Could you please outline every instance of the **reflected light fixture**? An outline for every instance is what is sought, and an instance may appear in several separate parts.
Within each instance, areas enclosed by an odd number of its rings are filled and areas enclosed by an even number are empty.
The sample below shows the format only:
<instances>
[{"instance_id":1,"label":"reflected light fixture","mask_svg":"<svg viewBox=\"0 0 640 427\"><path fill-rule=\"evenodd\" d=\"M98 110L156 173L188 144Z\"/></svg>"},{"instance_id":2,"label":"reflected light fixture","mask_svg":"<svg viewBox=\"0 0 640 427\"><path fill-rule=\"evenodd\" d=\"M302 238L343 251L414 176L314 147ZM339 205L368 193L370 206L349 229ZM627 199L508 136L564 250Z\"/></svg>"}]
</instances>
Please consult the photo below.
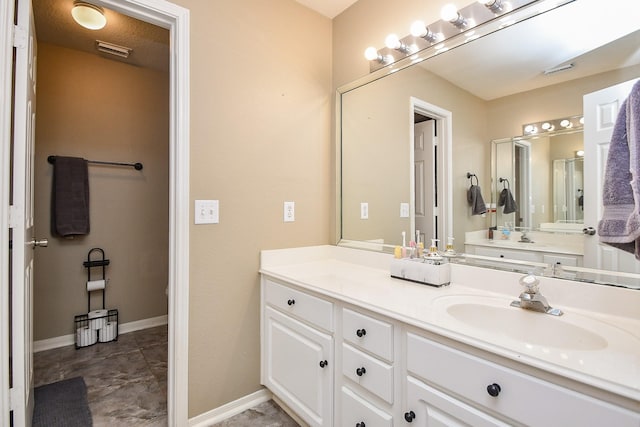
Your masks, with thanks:
<instances>
[{"instance_id":1,"label":"reflected light fixture","mask_svg":"<svg viewBox=\"0 0 640 427\"><path fill-rule=\"evenodd\" d=\"M533 134L537 133L538 128L534 125L526 125L524 129L525 134Z\"/></svg>"},{"instance_id":2,"label":"reflected light fixture","mask_svg":"<svg viewBox=\"0 0 640 427\"><path fill-rule=\"evenodd\" d=\"M441 10L441 16L442 20L447 21L453 25L457 28L461 30L468 26L468 22L458 11L457 7L453 4L450 3L443 6Z\"/></svg>"},{"instance_id":3,"label":"reflected light fixture","mask_svg":"<svg viewBox=\"0 0 640 427\"><path fill-rule=\"evenodd\" d=\"M573 123L569 120L567 119L565 119L560 122L560 126L564 128L571 128L573 127Z\"/></svg>"},{"instance_id":4,"label":"reflected light fixture","mask_svg":"<svg viewBox=\"0 0 640 427\"><path fill-rule=\"evenodd\" d=\"M83 1L75 0L71 12L73 19L80 25L91 30L98 30L103 28L106 24L106 18L104 15L104 10L100 7Z\"/></svg>"},{"instance_id":5,"label":"reflected light fixture","mask_svg":"<svg viewBox=\"0 0 640 427\"><path fill-rule=\"evenodd\" d=\"M522 125L523 135L530 135L550 133L554 131L561 132L570 132L582 130L584 121L583 116L579 115L532 123Z\"/></svg>"}]
</instances>

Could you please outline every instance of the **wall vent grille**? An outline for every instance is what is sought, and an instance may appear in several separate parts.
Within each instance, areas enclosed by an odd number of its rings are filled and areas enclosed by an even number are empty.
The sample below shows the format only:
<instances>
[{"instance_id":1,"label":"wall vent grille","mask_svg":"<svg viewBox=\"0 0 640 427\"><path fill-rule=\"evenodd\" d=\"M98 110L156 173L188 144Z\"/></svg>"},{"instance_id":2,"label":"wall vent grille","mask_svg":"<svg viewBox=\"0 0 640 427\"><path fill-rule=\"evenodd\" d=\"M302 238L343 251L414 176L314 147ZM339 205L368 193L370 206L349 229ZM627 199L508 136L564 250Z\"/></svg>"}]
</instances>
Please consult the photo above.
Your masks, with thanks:
<instances>
[{"instance_id":1,"label":"wall vent grille","mask_svg":"<svg viewBox=\"0 0 640 427\"><path fill-rule=\"evenodd\" d=\"M98 51L117 56L124 58L128 58L131 53L133 49L124 46L120 46L112 43L96 40L96 47Z\"/></svg>"}]
</instances>

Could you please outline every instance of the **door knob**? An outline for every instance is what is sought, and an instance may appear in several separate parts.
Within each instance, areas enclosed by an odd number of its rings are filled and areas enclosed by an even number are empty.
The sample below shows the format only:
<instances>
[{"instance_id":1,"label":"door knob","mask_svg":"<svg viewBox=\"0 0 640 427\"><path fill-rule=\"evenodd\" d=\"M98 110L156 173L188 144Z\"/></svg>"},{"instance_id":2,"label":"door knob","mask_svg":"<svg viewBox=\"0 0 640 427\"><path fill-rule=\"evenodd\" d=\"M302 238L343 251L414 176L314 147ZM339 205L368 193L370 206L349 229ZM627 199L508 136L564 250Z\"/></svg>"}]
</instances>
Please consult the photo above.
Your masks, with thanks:
<instances>
[{"instance_id":1,"label":"door knob","mask_svg":"<svg viewBox=\"0 0 640 427\"><path fill-rule=\"evenodd\" d=\"M594 227L587 227L583 229L583 234L587 235L592 236L596 234L596 231Z\"/></svg>"},{"instance_id":2,"label":"door knob","mask_svg":"<svg viewBox=\"0 0 640 427\"><path fill-rule=\"evenodd\" d=\"M46 239L36 240L35 238L28 242L27 244L32 246L33 248L38 247L47 247L48 245L48 239Z\"/></svg>"}]
</instances>

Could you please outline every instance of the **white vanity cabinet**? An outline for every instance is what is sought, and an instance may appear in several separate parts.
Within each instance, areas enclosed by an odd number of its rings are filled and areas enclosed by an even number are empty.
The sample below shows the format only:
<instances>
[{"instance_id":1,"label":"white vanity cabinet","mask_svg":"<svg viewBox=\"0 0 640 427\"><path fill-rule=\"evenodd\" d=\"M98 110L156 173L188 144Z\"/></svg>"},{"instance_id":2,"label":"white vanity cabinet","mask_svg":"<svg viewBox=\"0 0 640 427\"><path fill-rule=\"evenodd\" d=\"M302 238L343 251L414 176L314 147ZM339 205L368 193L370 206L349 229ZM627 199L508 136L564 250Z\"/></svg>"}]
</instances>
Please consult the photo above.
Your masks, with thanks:
<instances>
[{"instance_id":1,"label":"white vanity cabinet","mask_svg":"<svg viewBox=\"0 0 640 427\"><path fill-rule=\"evenodd\" d=\"M395 392L397 365L394 348L395 328L391 322L367 312L343 306L341 320L342 349L337 349L340 353L340 364L342 368L342 377L337 381L342 384L340 400L338 404L341 408L340 425L347 427L391 427L393 423L393 405L398 398Z\"/></svg>"},{"instance_id":2,"label":"white vanity cabinet","mask_svg":"<svg viewBox=\"0 0 640 427\"><path fill-rule=\"evenodd\" d=\"M626 410L594 398L503 366L493 362L442 344L426 337L407 331L406 340L407 394L408 398L405 419L418 425L431 425L428 420L434 421L436 425L479 425L494 426L498 425L561 426L640 426L640 414ZM505 425L498 417L504 419Z\"/></svg>"},{"instance_id":3,"label":"white vanity cabinet","mask_svg":"<svg viewBox=\"0 0 640 427\"><path fill-rule=\"evenodd\" d=\"M334 365L333 326L333 303L269 280L263 280L262 295L262 358L261 381L305 421L312 426L333 426L333 379Z\"/></svg>"},{"instance_id":4,"label":"white vanity cabinet","mask_svg":"<svg viewBox=\"0 0 640 427\"><path fill-rule=\"evenodd\" d=\"M538 250L531 250L531 248L521 249L506 247L500 247L497 242L494 247L488 247L483 245L465 244L465 251L467 254L506 259L553 264L560 263L567 266L583 266L583 256L579 255L549 252Z\"/></svg>"}]
</instances>

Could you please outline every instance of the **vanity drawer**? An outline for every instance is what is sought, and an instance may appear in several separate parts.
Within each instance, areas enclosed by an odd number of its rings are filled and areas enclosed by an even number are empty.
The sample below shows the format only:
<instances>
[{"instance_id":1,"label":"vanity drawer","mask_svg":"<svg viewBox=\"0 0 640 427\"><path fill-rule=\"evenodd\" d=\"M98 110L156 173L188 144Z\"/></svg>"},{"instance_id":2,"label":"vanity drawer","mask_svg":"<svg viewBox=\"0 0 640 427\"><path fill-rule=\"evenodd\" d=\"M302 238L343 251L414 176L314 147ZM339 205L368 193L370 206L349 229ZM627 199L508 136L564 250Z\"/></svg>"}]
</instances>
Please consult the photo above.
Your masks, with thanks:
<instances>
[{"instance_id":1,"label":"vanity drawer","mask_svg":"<svg viewBox=\"0 0 640 427\"><path fill-rule=\"evenodd\" d=\"M392 366L362 352L347 344L343 344L343 358L342 363L343 375L357 383L367 390L383 399L390 404L393 404L393 368Z\"/></svg>"},{"instance_id":2,"label":"vanity drawer","mask_svg":"<svg viewBox=\"0 0 640 427\"><path fill-rule=\"evenodd\" d=\"M278 308L286 313L307 321L325 330L334 332L333 311L333 305L332 303L297 290L274 282L266 279L265 286L265 297L266 303Z\"/></svg>"},{"instance_id":3,"label":"vanity drawer","mask_svg":"<svg viewBox=\"0 0 640 427\"><path fill-rule=\"evenodd\" d=\"M343 386L341 403L342 409L342 414L341 418L343 427L354 427L363 425L367 427L392 427L393 423L392 416L359 396L347 387Z\"/></svg>"},{"instance_id":4,"label":"vanity drawer","mask_svg":"<svg viewBox=\"0 0 640 427\"><path fill-rule=\"evenodd\" d=\"M542 257L538 253L521 250L512 249L494 248L488 248L479 246L475 248L475 253L476 255L500 258L534 262L542 262Z\"/></svg>"},{"instance_id":5,"label":"vanity drawer","mask_svg":"<svg viewBox=\"0 0 640 427\"><path fill-rule=\"evenodd\" d=\"M393 326L389 323L374 318L345 308L343 311L343 339L390 362L393 362Z\"/></svg>"},{"instance_id":6,"label":"vanity drawer","mask_svg":"<svg viewBox=\"0 0 640 427\"><path fill-rule=\"evenodd\" d=\"M467 400L485 407L499 414L528 425L593 425L638 426L640 422L640 415L576 392L496 364L452 348L448 347L411 333L407 333L407 368L409 372L440 388L444 388ZM497 396L490 395L489 386L492 392Z\"/></svg>"}]
</instances>

